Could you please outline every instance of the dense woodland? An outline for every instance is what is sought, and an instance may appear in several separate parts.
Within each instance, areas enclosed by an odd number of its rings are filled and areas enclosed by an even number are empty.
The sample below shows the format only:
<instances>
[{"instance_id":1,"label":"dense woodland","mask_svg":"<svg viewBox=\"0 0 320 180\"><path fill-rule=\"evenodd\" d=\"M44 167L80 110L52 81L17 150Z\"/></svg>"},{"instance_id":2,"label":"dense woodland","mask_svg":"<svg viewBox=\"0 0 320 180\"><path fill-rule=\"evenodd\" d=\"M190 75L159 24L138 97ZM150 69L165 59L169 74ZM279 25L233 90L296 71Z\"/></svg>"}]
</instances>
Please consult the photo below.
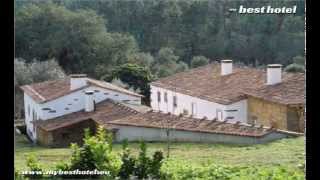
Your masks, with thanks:
<instances>
[{"instance_id":1,"label":"dense woodland","mask_svg":"<svg viewBox=\"0 0 320 180\"><path fill-rule=\"evenodd\" d=\"M233 59L235 62L251 66L262 67L270 63L280 63L287 67L287 71L303 71L304 67L305 31L304 1L240 1L170 0L132 0L128 1L110 0L100 0L92 1L78 0L62 1L58 0L48 1L33 0L21 1L16 0L15 6L15 63L28 68L16 68L15 73L18 77L22 77L26 72L21 70L29 69L40 63L52 59L58 64L52 67L66 74L75 73L85 73L92 77L109 81L117 77L132 86L135 90L140 89L144 95L148 95L147 83L157 78L166 76L218 60L225 59ZM228 8L237 8L241 5L255 7L269 5L277 7L297 5L297 13L293 15L278 15L274 14L246 15L228 12ZM38 77L32 73L29 79L21 80L16 82L16 87L25 83L38 82ZM53 79L61 76L48 76ZM38 66L44 68L42 64ZM129 76L134 78L124 78ZM29 72L38 70L29 70Z\"/></svg>"}]
</instances>

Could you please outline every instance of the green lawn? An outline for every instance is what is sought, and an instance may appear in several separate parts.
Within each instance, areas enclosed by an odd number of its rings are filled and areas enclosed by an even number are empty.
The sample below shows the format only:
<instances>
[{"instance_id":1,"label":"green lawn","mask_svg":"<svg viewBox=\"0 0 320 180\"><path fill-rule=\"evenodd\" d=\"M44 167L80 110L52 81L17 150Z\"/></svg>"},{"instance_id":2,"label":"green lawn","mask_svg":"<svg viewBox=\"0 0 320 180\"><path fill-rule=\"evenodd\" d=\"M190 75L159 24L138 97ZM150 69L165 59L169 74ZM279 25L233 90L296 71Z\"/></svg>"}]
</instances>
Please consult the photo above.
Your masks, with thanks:
<instances>
[{"instance_id":1,"label":"green lawn","mask_svg":"<svg viewBox=\"0 0 320 180\"><path fill-rule=\"evenodd\" d=\"M285 139L279 140L271 143L258 145L246 146L235 145L217 144L189 143L171 143L171 157L177 160L183 160L195 164L211 163L213 162L217 164L231 165L270 166L276 165L278 164L286 166L289 168L297 168L297 164L304 164L305 158L305 143L304 141L305 137L298 137L300 138ZM16 135L15 158L15 165L17 170L26 170L26 157L32 153L36 155L40 161L41 164L47 169L53 168L57 162L69 160L71 151L67 148L48 148L31 145L23 135ZM148 143L148 152L152 153L157 150L162 150L166 153L166 143ZM130 143L129 146L136 155L139 145L138 143ZM120 152L121 152L121 144L114 144L114 150Z\"/></svg>"}]
</instances>

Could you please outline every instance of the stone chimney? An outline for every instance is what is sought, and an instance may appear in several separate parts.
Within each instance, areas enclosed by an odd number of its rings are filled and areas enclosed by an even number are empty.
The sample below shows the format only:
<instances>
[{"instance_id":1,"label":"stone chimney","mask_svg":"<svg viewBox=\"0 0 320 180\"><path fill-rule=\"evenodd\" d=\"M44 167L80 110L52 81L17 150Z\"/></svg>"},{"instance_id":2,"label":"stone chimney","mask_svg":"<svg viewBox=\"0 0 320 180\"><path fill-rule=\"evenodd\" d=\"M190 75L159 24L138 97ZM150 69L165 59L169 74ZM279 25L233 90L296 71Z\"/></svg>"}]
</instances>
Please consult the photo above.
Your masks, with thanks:
<instances>
[{"instance_id":1,"label":"stone chimney","mask_svg":"<svg viewBox=\"0 0 320 180\"><path fill-rule=\"evenodd\" d=\"M94 92L92 91L86 91L85 94L85 110L86 112L90 112L94 111L94 105L95 107L94 102L94 98L93 96Z\"/></svg>"},{"instance_id":2,"label":"stone chimney","mask_svg":"<svg viewBox=\"0 0 320 180\"><path fill-rule=\"evenodd\" d=\"M72 90L80 88L87 85L87 79L86 81L87 75L85 74L74 74L70 75L70 90Z\"/></svg>"},{"instance_id":3,"label":"stone chimney","mask_svg":"<svg viewBox=\"0 0 320 180\"><path fill-rule=\"evenodd\" d=\"M221 60L221 75L227 75L232 73L232 60Z\"/></svg>"},{"instance_id":4,"label":"stone chimney","mask_svg":"<svg viewBox=\"0 0 320 180\"><path fill-rule=\"evenodd\" d=\"M272 85L276 84L281 83L282 79L282 65L280 64L269 64L267 68L267 85Z\"/></svg>"}]
</instances>

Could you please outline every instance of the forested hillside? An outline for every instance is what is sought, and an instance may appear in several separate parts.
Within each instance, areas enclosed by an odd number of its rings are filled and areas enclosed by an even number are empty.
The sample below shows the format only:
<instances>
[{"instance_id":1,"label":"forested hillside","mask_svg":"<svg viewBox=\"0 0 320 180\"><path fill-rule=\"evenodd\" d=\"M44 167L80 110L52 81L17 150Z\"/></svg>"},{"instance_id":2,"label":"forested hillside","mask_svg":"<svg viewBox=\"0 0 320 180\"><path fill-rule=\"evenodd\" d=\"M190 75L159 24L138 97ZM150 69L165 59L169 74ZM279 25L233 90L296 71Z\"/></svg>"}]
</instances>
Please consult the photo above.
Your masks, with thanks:
<instances>
[{"instance_id":1,"label":"forested hillside","mask_svg":"<svg viewBox=\"0 0 320 180\"><path fill-rule=\"evenodd\" d=\"M160 77L164 77L191 68L203 65L215 60L228 59L233 59L235 62L258 67L271 63L280 63L286 66L290 65L286 70L295 71L303 71L304 66L305 28L304 1L246 1L180 0L132 0L128 1L110 0L100 0L92 1L74 0L66 1L57 0L47 1L35 0L23 1L15 0L15 56L22 59L26 63L55 59L66 73L86 73L94 78L110 80L114 77L115 71L119 72L120 65L130 73L144 72L145 76L141 78L150 80ZM240 4L251 8L267 5L277 7L297 5L297 11L296 15L256 14L247 15L229 12L228 8L239 8ZM138 66L142 66L145 70L141 71ZM129 80L129 84L135 80ZM145 87L146 82L141 86Z\"/></svg>"}]
</instances>

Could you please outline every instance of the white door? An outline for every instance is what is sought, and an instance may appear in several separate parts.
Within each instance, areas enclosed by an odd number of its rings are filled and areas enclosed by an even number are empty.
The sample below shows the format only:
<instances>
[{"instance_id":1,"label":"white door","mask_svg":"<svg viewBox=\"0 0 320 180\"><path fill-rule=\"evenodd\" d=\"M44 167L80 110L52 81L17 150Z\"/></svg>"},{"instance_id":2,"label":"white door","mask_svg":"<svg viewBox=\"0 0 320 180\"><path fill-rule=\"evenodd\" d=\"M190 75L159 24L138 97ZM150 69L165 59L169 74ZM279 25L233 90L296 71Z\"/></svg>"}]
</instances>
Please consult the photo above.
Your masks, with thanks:
<instances>
[{"instance_id":1,"label":"white door","mask_svg":"<svg viewBox=\"0 0 320 180\"><path fill-rule=\"evenodd\" d=\"M222 121L223 119L223 114L222 110L218 109L217 108L216 114L217 120Z\"/></svg>"}]
</instances>

